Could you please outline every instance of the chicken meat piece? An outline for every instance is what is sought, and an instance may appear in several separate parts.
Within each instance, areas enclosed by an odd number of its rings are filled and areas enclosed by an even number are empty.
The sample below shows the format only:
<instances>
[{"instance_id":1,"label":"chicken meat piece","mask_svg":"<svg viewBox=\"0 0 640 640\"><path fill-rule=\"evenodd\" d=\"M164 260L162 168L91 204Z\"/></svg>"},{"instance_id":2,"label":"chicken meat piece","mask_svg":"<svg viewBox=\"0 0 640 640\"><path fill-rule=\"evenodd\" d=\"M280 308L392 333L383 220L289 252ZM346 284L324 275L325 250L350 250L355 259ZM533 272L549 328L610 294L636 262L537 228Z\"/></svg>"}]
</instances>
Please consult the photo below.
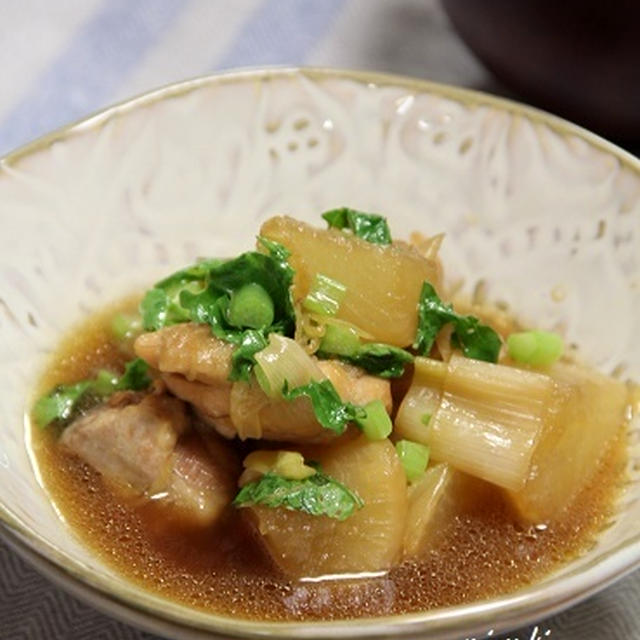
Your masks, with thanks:
<instances>
[{"instance_id":1,"label":"chicken meat piece","mask_svg":"<svg viewBox=\"0 0 640 640\"><path fill-rule=\"evenodd\" d=\"M178 397L192 404L204 422L226 438L281 440L300 443L323 443L337 438L335 433L322 427L316 418L309 399L303 396L292 401L268 397L253 378L250 382L207 384L189 380L178 374L163 374L162 379L169 390ZM392 401L389 380L368 375L359 368L336 361L318 361L318 365L324 374L330 379L343 401L363 406L374 399L380 399L390 412Z\"/></svg>"},{"instance_id":2,"label":"chicken meat piece","mask_svg":"<svg viewBox=\"0 0 640 640\"><path fill-rule=\"evenodd\" d=\"M165 395L147 395L139 402L123 404L121 397L117 399L117 406L104 405L95 408L76 420L65 429L60 439L61 446L77 455L113 483L130 488L133 493L141 495L147 492L152 492L164 484L170 459L179 436L189 427L184 402Z\"/></svg>"},{"instance_id":3,"label":"chicken meat piece","mask_svg":"<svg viewBox=\"0 0 640 640\"><path fill-rule=\"evenodd\" d=\"M162 380L171 393L192 405L202 420L226 438L259 438L306 443L321 443L335 438L335 434L323 428L316 419L309 400L303 397L290 402L280 399L269 399L255 382L229 382L233 346L213 336L208 326L191 323L183 323L140 335L134 345L136 354L162 373ZM392 404L390 385L387 380L368 375L359 368L334 360L319 360L318 367L331 381L342 399L362 406L375 399L381 399L389 412Z\"/></svg>"},{"instance_id":4,"label":"chicken meat piece","mask_svg":"<svg viewBox=\"0 0 640 640\"><path fill-rule=\"evenodd\" d=\"M213 336L208 325L194 323L182 323L139 335L134 344L134 350L137 356L145 360L154 368L164 373L173 373L182 375L187 380L210 384L224 383L228 380L231 370L231 358L233 351L233 345Z\"/></svg>"},{"instance_id":5,"label":"chicken meat piece","mask_svg":"<svg viewBox=\"0 0 640 640\"><path fill-rule=\"evenodd\" d=\"M361 368L344 363L338 360L318 360L317 364L321 370L330 380L343 401L352 403L356 405L363 406L373 400L380 399L389 414L392 408L392 402L391 389L389 380L368 374Z\"/></svg>"},{"instance_id":6,"label":"chicken meat piece","mask_svg":"<svg viewBox=\"0 0 640 640\"><path fill-rule=\"evenodd\" d=\"M107 481L124 495L135 496L151 501L163 509L169 518L188 526L206 526L216 521L235 495L237 478L240 471L238 462L232 449L215 434L202 435L187 431L189 425L185 403L167 395L150 394L140 399L140 394L131 394L129 404L120 397L109 404L95 408L71 424L62 434L60 444L68 451L78 456L98 471Z\"/></svg>"},{"instance_id":7,"label":"chicken meat piece","mask_svg":"<svg viewBox=\"0 0 640 640\"><path fill-rule=\"evenodd\" d=\"M232 383L224 382L213 384L205 384L200 382L187 380L184 376L177 374L162 374L162 379L168 390L176 396L189 403L194 407L203 421L215 427L221 435L230 438L235 437L235 431L229 421L232 387Z\"/></svg>"},{"instance_id":8,"label":"chicken meat piece","mask_svg":"<svg viewBox=\"0 0 640 640\"><path fill-rule=\"evenodd\" d=\"M234 451L215 434L199 435L195 432L191 432L179 440L172 455L171 464L171 473L166 491L159 494L161 501L173 508L175 518L188 525L206 526L218 520L233 499L237 491L236 482L241 469Z\"/></svg>"}]
</instances>

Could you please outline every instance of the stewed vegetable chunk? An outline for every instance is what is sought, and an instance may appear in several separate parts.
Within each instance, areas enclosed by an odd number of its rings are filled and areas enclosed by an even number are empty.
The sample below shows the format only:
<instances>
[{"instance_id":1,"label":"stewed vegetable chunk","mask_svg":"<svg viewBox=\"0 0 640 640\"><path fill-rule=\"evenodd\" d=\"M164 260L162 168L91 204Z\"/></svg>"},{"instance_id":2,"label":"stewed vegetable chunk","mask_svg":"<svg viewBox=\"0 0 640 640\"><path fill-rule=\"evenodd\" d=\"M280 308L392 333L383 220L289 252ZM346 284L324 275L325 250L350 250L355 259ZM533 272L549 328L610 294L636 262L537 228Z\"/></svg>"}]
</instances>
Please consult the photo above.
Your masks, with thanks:
<instances>
[{"instance_id":1,"label":"stewed vegetable chunk","mask_svg":"<svg viewBox=\"0 0 640 640\"><path fill-rule=\"evenodd\" d=\"M540 438L552 406L554 383L549 376L542 374L453 355L448 364L424 359L416 359L417 386L409 391L398 416L397 425L399 434L410 434L414 439L428 445L433 459L449 463L455 468L503 487L516 490L523 486L528 476L533 452Z\"/></svg>"},{"instance_id":2,"label":"stewed vegetable chunk","mask_svg":"<svg viewBox=\"0 0 640 640\"><path fill-rule=\"evenodd\" d=\"M405 559L416 559L424 556L427 551L436 549L458 516L473 508L477 508L498 489L486 482L457 470L445 463L439 463L429 468L420 480L408 486L408 506L407 525L404 536L403 555Z\"/></svg>"},{"instance_id":3,"label":"stewed vegetable chunk","mask_svg":"<svg viewBox=\"0 0 640 640\"><path fill-rule=\"evenodd\" d=\"M628 391L625 384L582 366L561 364L556 364L548 371L556 385L553 410L546 423L541 440L534 452L529 474L523 487L507 494L524 520L530 522L544 522L558 517L593 476L599 464L625 423L625 412L629 402Z\"/></svg>"},{"instance_id":4,"label":"stewed vegetable chunk","mask_svg":"<svg viewBox=\"0 0 640 640\"><path fill-rule=\"evenodd\" d=\"M280 507L253 506L248 508L252 521L272 559L287 576L298 578L389 569L401 556L407 508L406 478L392 444L388 440L370 441L361 436L353 440L307 451L305 458L319 462L321 470L350 489L362 500L364 506L342 521L324 516L316 516Z\"/></svg>"},{"instance_id":5,"label":"stewed vegetable chunk","mask_svg":"<svg viewBox=\"0 0 640 640\"><path fill-rule=\"evenodd\" d=\"M347 321L372 335L376 341L403 347L411 344L415 338L417 323L416 309L423 281L427 280L438 286L439 276L437 260L425 258L409 245L399 243L388 245L375 244L335 229L320 230L288 217L274 217L263 224L260 234L285 246L291 253L289 260L295 271L294 282L294 297L297 302L307 297L316 274L322 274L343 284L346 290L336 317Z\"/></svg>"}]
</instances>

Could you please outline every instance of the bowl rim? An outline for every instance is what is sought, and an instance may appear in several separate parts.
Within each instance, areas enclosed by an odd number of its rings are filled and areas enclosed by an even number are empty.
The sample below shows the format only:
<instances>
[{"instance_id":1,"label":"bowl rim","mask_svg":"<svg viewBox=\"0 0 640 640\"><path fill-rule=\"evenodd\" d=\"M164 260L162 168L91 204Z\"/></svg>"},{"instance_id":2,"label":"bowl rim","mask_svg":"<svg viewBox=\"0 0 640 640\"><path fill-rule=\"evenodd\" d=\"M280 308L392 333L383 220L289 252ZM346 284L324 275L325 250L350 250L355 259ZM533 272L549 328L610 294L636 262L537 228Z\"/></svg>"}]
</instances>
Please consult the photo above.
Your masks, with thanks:
<instances>
[{"instance_id":1,"label":"bowl rim","mask_svg":"<svg viewBox=\"0 0 640 640\"><path fill-rule=\"evenodd\" d=\"M126 580L105 575L99 577L84 564L72 558L32 529L0 500L0 532L12 548L42 572L72 593L106 613L156 632L190 634L185 637L233 637L331 638L346 636L370 638L429 634L432 638L456 638L465 633L502 632L555 613L600 590L640 566L640 532L579 569L497 598L418 613L350 620L297 622L265 622L202 612L157 596ZM416 93L431 93L470 107L489 106L547 126L564 137L578 137L599 150L611 155L640 178L640 159L591 131L540 109L479 91L421 79L387 73L318 67L282 67L246 68L198 77L160 87L114 104L44 135L10 152L0 159L0 171L7 166L13 166L29 155L46 149L56 142L86 131L98 129L112 119L163 100L182 96L204 87L267 81L282 78L304 78L315 80L343 79L365 84L403 88ZM29 427L25 420L25 445L29 451Z\"/></svg>"}]
</instances>

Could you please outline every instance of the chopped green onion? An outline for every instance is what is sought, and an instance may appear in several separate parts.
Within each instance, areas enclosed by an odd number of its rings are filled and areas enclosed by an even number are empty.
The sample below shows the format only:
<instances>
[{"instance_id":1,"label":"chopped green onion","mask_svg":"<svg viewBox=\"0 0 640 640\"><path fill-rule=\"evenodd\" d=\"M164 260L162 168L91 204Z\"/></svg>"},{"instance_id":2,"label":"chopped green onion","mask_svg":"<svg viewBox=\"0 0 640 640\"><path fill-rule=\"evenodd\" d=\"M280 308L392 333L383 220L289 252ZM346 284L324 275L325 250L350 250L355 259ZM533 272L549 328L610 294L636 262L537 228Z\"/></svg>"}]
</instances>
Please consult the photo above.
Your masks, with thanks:
<instances>
[{"instance_id":1,"label":"chopped green onion","mask_svg":"<svg viewBox=\"0 0 640 640\"><path fill-rule=\"evenodd\" d=\"M326 378L317 364L298 342L294 340L272 332L269 336L269 344L254 355L256 363L254 370L258 383L264 392L271 397L281 397L283 388L286 382L290 389L305 385L312 381L319 381Z\"/></svg>"},{"instance_id":2,"label":"chopped green onion","mask_svg":"<svg viewBox=\"0 0 640 640\"><path fill-rule=\"evenodd\" d=\"M346 293L346 286L341 283L326 276L318 272L314 278L311 288L307 296L303 300L302 305L307 312L316 313L325 316L335 316Z\"/></svg>"},{"instance_id":3,"label":"chopped green onion","mask_svg":"<svg viewBox=\"0 0 640 640\"><path fill-rule=\"evenodd\" d=\"M360 339L357 331L354 327L347 325L340 325L326 324L325 333L318 349L322 352L344 356L352 356L356 354L360 347Z\"/></svg>"},{"instance_id":4,"label":"chopped green onion","mask_svg":"<svg viewBox=\"0 0 640 640\"><path fill-rule=\"evenodd\" d=\"M376 399L363 406L366 412L366 416L362 418L356 418L356 422L363 432L366 437L370 440L382 440L386 438L391 434L393 427L392 423L383 403L380 399Z\"/></svg>"},{"instance_id":5,"label":"chopped green onion","mask_svg":"<svg viewBox=\"0 0 640 640\"><path fill-rule=\"evenodd\" d=\"M508 353L512 359L520 363L543 367L553 364L562 354L564 346L562 338L554 333L538 330L524 332L512 333L507 340Z\"/></svg>"},{"instance_id":6,"label":"chopped green onion","mask_svg":"<svg viewBox=\"0 0 640 640\"><path fill-rule=\"evenodd\" d=\"M142 330L142 320L140 316L136 314L119 313L113 317L111 324L111 331L115 338L120 342L124 342L139 334Z\"/></svg>"},{"instance_id":7,"label":"chopped green onion","mask_svg":"<svg viewBox=\"0 0 640 640\"><path fill-rule=\"evenodd\" d=\"M427 467L429 459L429 447L418 443L407 440L401 440L396 443L396 451L398 456L405 471L407 478L410 483L415 481L423 475Z\"/></svg>"},{"instance_id":8,"label":"chopped green onion","mask_svg":"<svg viewBox=\"0 0 640 640\"><path fill-rule=\"evenodd\" d=\"M263 329L271 325L274 320L274 306L273 301L265 289L259 283L249 283L234 291L231 295L227 311L227 320L233 326L241 328Z\"/></svg>"}]
</instances>

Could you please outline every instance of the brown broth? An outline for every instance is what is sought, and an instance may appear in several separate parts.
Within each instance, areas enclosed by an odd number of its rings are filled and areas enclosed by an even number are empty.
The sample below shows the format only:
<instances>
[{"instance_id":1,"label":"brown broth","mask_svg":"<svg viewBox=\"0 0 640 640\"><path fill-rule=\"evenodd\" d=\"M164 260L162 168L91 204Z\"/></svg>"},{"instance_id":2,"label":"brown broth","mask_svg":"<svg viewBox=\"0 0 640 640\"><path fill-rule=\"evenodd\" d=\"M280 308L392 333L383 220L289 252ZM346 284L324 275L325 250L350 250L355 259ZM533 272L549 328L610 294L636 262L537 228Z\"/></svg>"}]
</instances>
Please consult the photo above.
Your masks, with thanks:
<instances>
[{"instance_id":1,"label":"brown broth","mask_svg":"<svg viewBox=\"0 0 640 640\"><path fill-rule=\"evenodd\" d=\"M130 580L162 596L202 610L239 617L269 620L334 619L416 612L504 594L534 582L587 549L611 517L612 506L624 476L625 448L622 434L587 487L560 519L542 530L518 526L498 491L487 503L455 521L437 552L430 552L422 561L402 564L380 578L313 583L288 581L277 573L236 512L230 512L222 524L196 533L167 524L153 505L140 506L117 498L91 468L57 448L55 429L33 430L32 446L48 492L78 538L109 565ZM108 321L115 312L134 306L130 300L93 317L64 340L37 388L42 393L57 383L74 381L90 375L99 366L121 366L127 358L109 339Z\"/></svg>"}]
</instances>

